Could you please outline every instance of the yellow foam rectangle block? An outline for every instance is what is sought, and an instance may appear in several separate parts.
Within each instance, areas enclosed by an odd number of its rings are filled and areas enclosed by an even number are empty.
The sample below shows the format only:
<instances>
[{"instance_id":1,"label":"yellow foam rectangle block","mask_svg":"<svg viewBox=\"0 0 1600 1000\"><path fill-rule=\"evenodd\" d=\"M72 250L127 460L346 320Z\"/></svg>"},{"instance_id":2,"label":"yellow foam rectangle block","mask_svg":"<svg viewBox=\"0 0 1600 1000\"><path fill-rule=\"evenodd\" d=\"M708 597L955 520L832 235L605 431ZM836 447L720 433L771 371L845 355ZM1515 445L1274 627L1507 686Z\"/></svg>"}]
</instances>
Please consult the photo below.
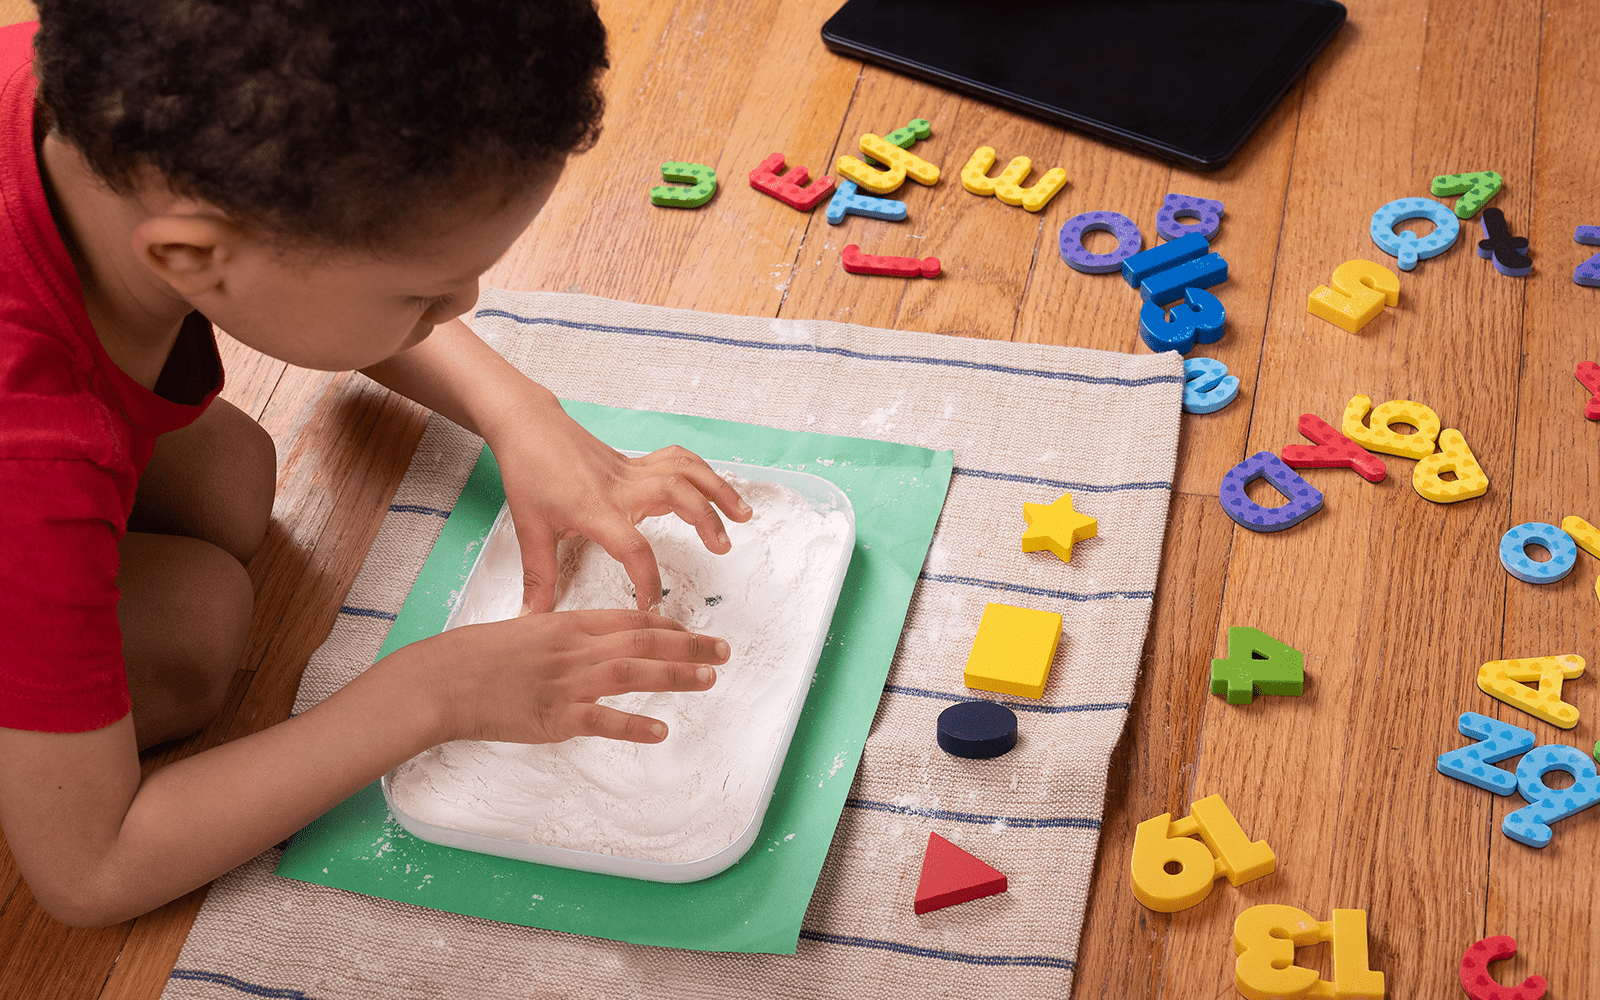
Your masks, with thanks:
<instances>
[{"instance_id":1,"label":"yellow foam rectangle block","mask_svg":"<svg viewBox=\"0 0 1600 1000\"><path fill-rule=\"evenodd\" d=\"M1062 631L1061 614L989 602L985 608L965 669L964 684L971 688L1038 699L1042 697Z\"/></svg>"}]
</instances>

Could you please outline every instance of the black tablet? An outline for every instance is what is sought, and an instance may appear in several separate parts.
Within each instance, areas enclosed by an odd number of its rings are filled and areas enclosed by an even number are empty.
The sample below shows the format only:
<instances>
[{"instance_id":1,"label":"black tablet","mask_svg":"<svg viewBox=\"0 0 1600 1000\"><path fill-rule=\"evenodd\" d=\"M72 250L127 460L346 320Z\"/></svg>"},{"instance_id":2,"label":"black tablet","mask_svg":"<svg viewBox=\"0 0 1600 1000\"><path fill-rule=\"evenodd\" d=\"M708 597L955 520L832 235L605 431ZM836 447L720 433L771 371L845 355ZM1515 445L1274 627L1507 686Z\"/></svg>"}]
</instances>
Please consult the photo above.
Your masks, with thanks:
<instances>
[{"instance_id":1,"label":"black tablet","mask_svg":"<svg viewBox=\"0 0 1600 1000\"><path fill-rule=\"evenodd\" d=\"M1345 7L1334 0L1039 0L1018 5L958 0L849 0L821 29L829 49L889 67L1061 125L1135 147L1202 171L1223 167L1345 21Z\"/></svg>"}]
</instances>

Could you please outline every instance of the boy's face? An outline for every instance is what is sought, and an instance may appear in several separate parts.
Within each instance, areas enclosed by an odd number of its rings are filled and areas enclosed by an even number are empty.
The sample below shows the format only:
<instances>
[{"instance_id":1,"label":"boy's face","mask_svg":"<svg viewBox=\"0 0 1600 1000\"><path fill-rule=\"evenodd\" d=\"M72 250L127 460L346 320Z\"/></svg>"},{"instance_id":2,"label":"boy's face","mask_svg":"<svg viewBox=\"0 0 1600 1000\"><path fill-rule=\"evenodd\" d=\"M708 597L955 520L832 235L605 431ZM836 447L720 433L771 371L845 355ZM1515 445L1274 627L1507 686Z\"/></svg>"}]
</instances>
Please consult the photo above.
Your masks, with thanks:
<instances>
[{"instance_id":1,"label":"boy's face","mask_svg":"<svg viewBox=\"0 0 1600 1000\"><path fill-rule=\"evenodd\" d=\"M358 369L373 365L422 342L437 325L460 316L476 303L479 277L504 254L542 208L562 171L559 163L540 172L523 192L499 205L489 201L437 213L430 230L406 252L376 257L366 253L324 254L286 252L258 240L241 238L216 251L219 278L214 284L184 296L230 336L263 353L301 367L330 371Z\"/></svg>"}]
</instances>

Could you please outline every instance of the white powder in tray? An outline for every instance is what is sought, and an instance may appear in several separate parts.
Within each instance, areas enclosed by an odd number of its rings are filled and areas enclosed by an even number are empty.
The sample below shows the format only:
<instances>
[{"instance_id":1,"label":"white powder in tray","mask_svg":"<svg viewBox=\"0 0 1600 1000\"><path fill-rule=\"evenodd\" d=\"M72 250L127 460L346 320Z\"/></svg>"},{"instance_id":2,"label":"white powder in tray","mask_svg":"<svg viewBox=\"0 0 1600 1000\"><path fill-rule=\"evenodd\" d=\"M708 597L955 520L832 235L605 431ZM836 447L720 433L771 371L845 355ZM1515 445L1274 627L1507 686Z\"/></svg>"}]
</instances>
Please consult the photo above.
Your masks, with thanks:
<instances>
[{"instance_id":1,"label":"white powder in tray","mask_svg":"<svg viewBox=\"0 0 1600 1000\"><path fill-rule=\"evenodd\" d=\"M745 829L757 808L795 697L803 697L814 639L825 628L833 578L852 532L845 512L819 510L802 495L779 484L729 477L756 513L747 524L726 523L733 551L721 557L708 552L692 528L673 515L649 519L640 526L656 552L665 591L662 612L694 631L727 639L733 652L712 690L698 693L640 693L602 699L602 703L666 721L670 731L663 743L646 746L596 738L580 738L549 746L461 740L433 748L394 769L389 790L398 809L423 822L508 840L667 863L699 861L731 845ZM521 601L521 563L510 519L502 512L457 608L452 627L515 617ZM562 542L556 610L634 607L633 588L620 564L591 542L577 539Z\"/></svg>"}]
</instances>

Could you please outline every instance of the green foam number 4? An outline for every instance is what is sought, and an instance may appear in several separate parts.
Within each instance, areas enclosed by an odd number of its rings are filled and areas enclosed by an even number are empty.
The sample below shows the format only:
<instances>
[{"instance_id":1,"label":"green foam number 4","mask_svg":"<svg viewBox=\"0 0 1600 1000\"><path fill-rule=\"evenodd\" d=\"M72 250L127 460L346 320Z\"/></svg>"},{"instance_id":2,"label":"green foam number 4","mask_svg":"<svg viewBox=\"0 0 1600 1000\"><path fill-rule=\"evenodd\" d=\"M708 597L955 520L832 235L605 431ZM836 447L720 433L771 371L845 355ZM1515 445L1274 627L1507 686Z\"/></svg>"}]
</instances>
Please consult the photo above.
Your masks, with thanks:
<instances>
[{"instance_id":1,"label":"green foam number 4","mask_svg":"<svg viewBox=\"0 0 1600 1000\"><path fill-rule=\"evenodd\" d=\"M1250 705L1256 692L1266 695L1295 696L1302 694L1304 682L1303 654L1253 627L1230 627L1228 631L1228 658L1211 660L1211 693L1224 696L1229 704Z\"/></svg>"}]
</instances>

